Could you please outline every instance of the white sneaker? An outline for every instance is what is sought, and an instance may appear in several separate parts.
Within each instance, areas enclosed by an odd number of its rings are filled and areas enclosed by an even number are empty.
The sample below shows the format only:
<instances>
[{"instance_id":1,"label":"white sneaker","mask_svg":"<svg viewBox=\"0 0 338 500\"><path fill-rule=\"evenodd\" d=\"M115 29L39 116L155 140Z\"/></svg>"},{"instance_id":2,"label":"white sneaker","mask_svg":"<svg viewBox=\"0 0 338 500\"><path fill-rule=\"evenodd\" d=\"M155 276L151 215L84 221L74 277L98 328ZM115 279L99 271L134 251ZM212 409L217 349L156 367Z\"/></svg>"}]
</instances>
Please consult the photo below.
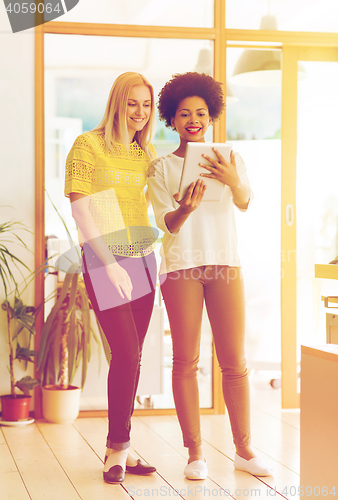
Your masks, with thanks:
<instances>
[{"instance_id":1,"label":"white sneaker","mask_svg":"<svg viewBox=\"0 0 338 500\"><path fill-rule=\"evenodd\" d=\"M254 475L259 476L269 476L274 474L274 470L267 465L263 460L257 457L247 460L241 457L236 453L235 456L234 465L235 469L247 472Z\"/></svg>"},{"instance_id":2,"label":"white sneaker","mask_svg":"<svg viewBox=\"0 0 338 500\"><path fill-rule=\"evenodd\" d=\"M197 460L190 463L188 463L184 470L184 472L185 476L189 479L195 480L199 480L206 479L208 474L208 472L207 465L205 460Z\"/></svg>"}]
</instances>

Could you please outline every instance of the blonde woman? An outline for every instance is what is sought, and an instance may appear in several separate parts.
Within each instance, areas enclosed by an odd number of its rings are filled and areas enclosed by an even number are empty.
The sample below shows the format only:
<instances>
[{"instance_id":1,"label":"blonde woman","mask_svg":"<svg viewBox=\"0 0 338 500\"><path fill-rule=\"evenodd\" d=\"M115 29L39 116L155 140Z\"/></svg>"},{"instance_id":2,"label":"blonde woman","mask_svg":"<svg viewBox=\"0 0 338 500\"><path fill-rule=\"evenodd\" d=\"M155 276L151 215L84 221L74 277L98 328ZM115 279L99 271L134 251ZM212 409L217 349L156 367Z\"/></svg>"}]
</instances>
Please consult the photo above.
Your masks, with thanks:
<instances>
[{"instance_id":1,"label":"blonde woman","mask_svg":"<svg viewBox=\"0 0 338 500\"><path fill-rule=\"evenodd\" d=\"M150 143L155 124L153 87L141 74L128 72L119 76L112 86L103 119L95 129L78 136L67 158L65 188L65 195L70 198L73 216L78 226L83 259L83 273L86 289L111 349L112 356L108 376L108 434L103 477L106 483L119 483L124 480L125 472L144 475L155 472L155 468L140 462L129 453L130 439L130 426L139 376L142 347L149 323L153 307L156 278L156 264L153 250L156 239L149 222L145 191L147 167L156 154L155 149Z\"/></svg>"}]
</instances>

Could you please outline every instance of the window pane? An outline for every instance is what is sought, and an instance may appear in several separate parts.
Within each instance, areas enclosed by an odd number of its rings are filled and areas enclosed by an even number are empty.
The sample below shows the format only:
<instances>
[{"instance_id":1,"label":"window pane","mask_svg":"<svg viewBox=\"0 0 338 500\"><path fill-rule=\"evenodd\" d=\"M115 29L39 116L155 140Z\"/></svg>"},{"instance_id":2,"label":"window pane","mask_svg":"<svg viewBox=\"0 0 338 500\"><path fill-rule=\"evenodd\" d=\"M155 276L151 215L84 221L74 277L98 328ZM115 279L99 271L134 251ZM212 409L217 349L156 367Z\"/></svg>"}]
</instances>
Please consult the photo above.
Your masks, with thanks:
<instances>
[{"instance_id":1,"label":"window pane","mask_svg":"<svg viewBox=\"0 0 338 500\"><path fill-rule=\"evenodd\" d=\"M226 27L230 29L260 29L262 17L268 15L275 16L277 24L276 29L283 31L338 32L338 4L337 0L272 0L268 3L267 0L226 0ZM272 27L266 26L266 29L275 29Z\"/></svg>"},{"instance_id":2,"label":"window pane","mask_svg":"<svg viewBox=\"0 0 338 500\"><path fill-rule=\"evenodd\" d=\"M246 213L236 211L239 251L243 271L246 294L247 327L246 332L246 349L248 365L251 369L279 370L281 357L280 348L281 325L280 316L280 290L281 178L281 143L280 138L281 116L281 86L260 87L231 84L231 97L227 97L227 140L233 144L233 149L242 156L247 166L248 174L254 194L253 202ZM242 53L242 49L227 49L227 82L231 81L231 77L238 60Z\"/></svg>"},{"instance_id":3,"label":"window pane","mask_svg":"<svg viewBox=\"0 0 338 500\"><path fill-rule=\"evenodd\" d=\"M107 0L81 0L75 7L62 17L61 21L74 22L99 23L122 24L145 25L180 26L193 27L213 27L214 23L214 1L211 0Z\"/></svg>"},{"instance_id":4,"label":"window pane","mask_svg":"<svg viewBox=\"0 0 338 500\"><path fill-rule=\"evenodd\" d=\"M127 71L135 71L144 75L154 87L155 98L165 82L171 78L173 74L195 71L213 74L213 45L210 41L200 40L160 39L59 35L47 34L45 38L45 58L46 78L51 84L46 86L46 109L57 116L82 120L82 130L87 131L96 126L102 118L111 86L117 75ZM177 133L165 127L164 123L157 118L156 135L153 142L159 155L170 153L179 142ZM212 129L210 127L205 140L212 140Z\"/></svg>"},{"instance_id":5,"label":"window pane","mask_svg":"<svg viewBox=\"0 0 338 500\"><path fill-rule=\"evenodd\" d=\"M90 130L97 125L103 116L109 92L113 82L119 74L128 71L140 72L150 81L154 88L156 103L160 89L173 74L196 70L213 74L213 47L210 42L202 40L183 40L56 35L48 34L45 38L45 178L46 188L56 206L72 232L73 238L77 240L77 231L71 214L69 201L64 196L64 174L66 157L76 137L83 132ZM172 355L171 335L162 335L160 349L164 394L152 393L141 394L138 403L139 407L152 405L156 408L174 408L171 387ZM198 374L200 391L200 402L202 407L212 407L212 338L209 322L204 314L201 343L202 349ZM106 364L98 377L96 350L89 365L88 381L81 396L81 409L100 409L106 407ZM177 132L167 129L157 116L157 131L153 142L159 156L175 151L179 143ZM45 211L46 236L55 236L66 244L68 238L54 209L46 197ZM56 284L49 281L46 285L46 291L52 292ZM142 365L141 380L146 371L146 362ZM165 314L164 329L169 330L168 320ZM205 139L212 140L212 126ZM156 326L157 318L153 316L155 324L154 329L159 337L159 330ZM150 215L152 224L156 226L154 216ZM56 242L50 239L49 246L55 246ZM156 250L158 256L159 245Z\"/></svg>"},{"instance_id":6,"label":"window pane","mask_svg":"<svg viewBox=\"0 0 338 500\"><path fill-rule=\"evenodd\" d=\"M320 62L306 61L301 63L306 73L306 78L298 82L297 185L297 326L298 344L317 345L326 343L326 311L337 315L337 310L326 310L320 296L337 296L337 285L335 280L314 278L314 264L327 264L338 256L338 196L337 192L338 180L337 144L338 126L336 118L338 111L336 84L338 77L338 62Z\"/></svg>"}]
</instances>

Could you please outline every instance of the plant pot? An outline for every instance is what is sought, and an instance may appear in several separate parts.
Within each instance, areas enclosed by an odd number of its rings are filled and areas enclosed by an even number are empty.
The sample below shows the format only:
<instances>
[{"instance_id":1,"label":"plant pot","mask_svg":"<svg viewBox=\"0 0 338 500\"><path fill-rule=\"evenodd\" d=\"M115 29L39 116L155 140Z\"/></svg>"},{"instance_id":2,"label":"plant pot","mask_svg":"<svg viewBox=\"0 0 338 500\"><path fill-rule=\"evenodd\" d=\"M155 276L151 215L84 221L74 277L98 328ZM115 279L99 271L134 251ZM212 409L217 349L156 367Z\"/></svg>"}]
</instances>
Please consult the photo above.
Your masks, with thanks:
<instances>
[{"instance_id":1,"label":"plant pot","mask_svg":"<svg viewBox=\"0 0 338 500\"><path fill-rule=\"evenodd\" d=\"M1 396L2 416L2 420L7 421L14 421L25 420L29 419L29 413L31 398L30 396L19 394L14 398L11 394Z\"/></svg>"},{"instance_id":2,"label":"plant pot","mask_svg":"<svg viewBox=\"0 0 338 500\"><path fill-rule=\"evenodd\" d=\"M54 423L69 423L74 421L77 417L79 413L81 388L73 386L69 386L67 390L61 390L57 385L49 385L42 388L42 405L43 417L48 421Z\"/></svg>"}]
</instances>

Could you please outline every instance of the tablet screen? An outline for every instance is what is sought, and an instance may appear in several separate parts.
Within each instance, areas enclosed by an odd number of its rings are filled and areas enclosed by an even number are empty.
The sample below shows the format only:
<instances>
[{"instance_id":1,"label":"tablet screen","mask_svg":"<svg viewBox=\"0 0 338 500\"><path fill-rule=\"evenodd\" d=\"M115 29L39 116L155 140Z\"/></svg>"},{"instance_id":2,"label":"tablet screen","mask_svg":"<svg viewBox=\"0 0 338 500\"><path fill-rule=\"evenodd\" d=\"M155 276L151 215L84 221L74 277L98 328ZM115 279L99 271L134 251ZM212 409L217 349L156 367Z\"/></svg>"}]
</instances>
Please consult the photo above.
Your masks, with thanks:
<instances>
[{"instance_id":1,"label":"tablet screen","mask_svg":"<svg viewBox=\"0 0 338 500\"><path fill-rule=\"evenodd\" d=\"M221 182L215 179L200 177L200 173L207 173L209 172L198 164L203 163L208 164L205 158L201 157L204 153L217 161L217 157L212 148L216 148L228 163L230 160L230 155L232 148L232 144L228 143L215 143L193 142L188 142L185 155L179 190L181 194L181 200L185 195L187 190L191 183L195 182L199 179L203 179L207 187L203 197L202 201L221 201L223 196L224 186Z\"/></svg>"}]
</instances>

